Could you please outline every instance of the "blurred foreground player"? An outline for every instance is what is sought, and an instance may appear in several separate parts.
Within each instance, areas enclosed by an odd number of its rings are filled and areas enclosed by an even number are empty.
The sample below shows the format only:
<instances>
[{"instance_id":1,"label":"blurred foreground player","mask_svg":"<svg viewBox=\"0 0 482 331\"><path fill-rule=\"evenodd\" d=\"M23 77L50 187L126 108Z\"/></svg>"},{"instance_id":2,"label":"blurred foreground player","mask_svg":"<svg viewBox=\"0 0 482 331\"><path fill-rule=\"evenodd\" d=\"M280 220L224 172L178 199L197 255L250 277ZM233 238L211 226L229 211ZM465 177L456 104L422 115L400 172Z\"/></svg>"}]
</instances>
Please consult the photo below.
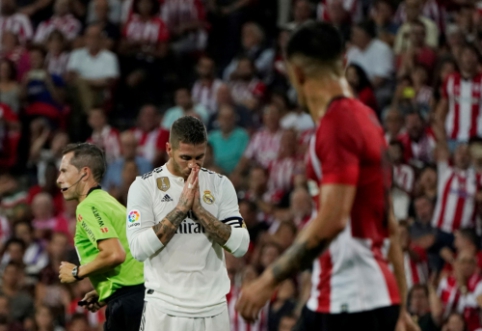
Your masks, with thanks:
<instances>
[{"instance_id":1,"label":"blurred foreground player","mask_svg":"<svg viewBox=\"0 0 482 331\"><path fill-rule=\"evenodd\" d=\"M88 276L95 290L87 293L81 302L91 311L96 311L107 304L106 314L105 331L138 331L140 326L144 299L144 292L143 265L133 258L127 243L125 223L126 208L113 197L101 189L99 185L105 172L105 155L96 145L85 143L69 145L64 149L60 167L60 174L57 180L65 200L77 200L79 203L76 210L77 219L75 237L75 246L81 265L77 266L67 262L61 262L59 278L62 283L73 283Z\"/></svg>"},{"instance_id":2,"label":"blurred foreground player","mask_svg":"<svg viewBox=\"0 0 482 331\"><path fill-rule=\"evenodd\" d=\"M225 264L224 249L230 252L236 257L241 257L246 253L249 243L249 234L239 211L237 196L233 186L228 178L201 167L205 158L207 144L206 131L201 121L191 116L185 116L175 121L171 127L170 140L167 146L169 161L163 166L136 178L129 190L127 206L128 213L127 224L127 234L131 251L136 259L144 262L146 292L144 312L141 327L141 331L224 331L229 330L229 323L226 296L230 289L230 283Z\"/></svg>"},{"instance_id":3,"label":"blurred foreground player","mask_svg":"<svg viewBox=\"0 0 482 331\"><path fill-rule=\"evenodd\" d=\"M400 327L413 326L404 310L406 288L400 247L398 242L396 221L392 215L390 198L388 193L390 188L390 172L384 157L387 148L381 127L374 112L353 97L344 76L342 59L343 43L337 30L329 24L312 22L303 25L290 37L286 53L288 70L291 82L295 88L301 105L308 108L314 120L318 125L309 150L308 176L319 185L318 214L303 229L292 246L254 282L242 290L237 308L245 319L255 320L259 310L271 296L276 287L284 280L300 271L313 265L311 295L295 329L300 330L344 331L349 330L394 331L398 321ZM388 251L389 260L393 264L396 276L390 270L388 260L383 254Z\"/></svg>"}]
</instances>

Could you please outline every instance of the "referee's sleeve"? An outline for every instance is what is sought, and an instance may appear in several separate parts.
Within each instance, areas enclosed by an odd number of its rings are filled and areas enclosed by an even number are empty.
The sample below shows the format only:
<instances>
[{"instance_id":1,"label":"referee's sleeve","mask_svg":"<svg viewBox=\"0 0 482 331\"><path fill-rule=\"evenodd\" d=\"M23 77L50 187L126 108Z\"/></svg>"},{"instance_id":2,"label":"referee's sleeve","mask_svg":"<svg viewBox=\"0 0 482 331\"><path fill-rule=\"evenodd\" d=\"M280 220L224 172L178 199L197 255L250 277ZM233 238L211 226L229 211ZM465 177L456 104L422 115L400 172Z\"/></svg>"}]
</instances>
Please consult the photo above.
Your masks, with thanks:
<instances>
[{"instance_id":1,"label":"referee's sleeve","mask_svg":"<svg viewBox=\"0 0 482 331\"><path fill-rule=\"evenodd\" d=\"M218 219L222 222L231 226L231 235L227 242L225 243L224 248L236 257L241 257L245 255L249 247L250 239L249 234L239 211L239 206L236 192L233 185L227 177L223 177L220 188L222 200L220 207L219 215Z\"/></svg>"},{"instance_id":2,"label":"referee's sleeve","mask_svg":"<svg viewBox=\"0 0 482 331\"><path fill-rule=\"evenodd\" d=\"M155 222L151 195L144 179L137 177L130 187L128 192L127 205L126 230L130 250L134 258L139 261L143 262L159 251L163 246L152 228L155 224Z\"/></svg>"}]
</instances>

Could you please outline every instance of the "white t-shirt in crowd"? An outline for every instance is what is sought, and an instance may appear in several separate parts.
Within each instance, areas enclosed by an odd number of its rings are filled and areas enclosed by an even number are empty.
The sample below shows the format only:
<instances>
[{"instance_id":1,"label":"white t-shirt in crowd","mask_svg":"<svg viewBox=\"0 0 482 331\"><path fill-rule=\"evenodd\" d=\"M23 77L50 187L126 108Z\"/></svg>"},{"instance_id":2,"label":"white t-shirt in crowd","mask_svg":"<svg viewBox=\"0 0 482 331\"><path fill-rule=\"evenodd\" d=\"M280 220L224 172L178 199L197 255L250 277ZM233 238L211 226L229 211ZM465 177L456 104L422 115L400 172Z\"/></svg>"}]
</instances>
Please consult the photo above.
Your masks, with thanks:
<instances>
[{"instance_id":1,"label":"white t-shirt in crowd","mask_svg":"<svg viewBox=\"0 0 482 331\"><path fill-rule=\"evenodd\" d=\"M394 59L393 52L387 44L377 39L373 39L364 51L355 46L351 47L346 54L348 64L358 64L366 73L371 81L376 77L389 78L394 71Z\"/></svg>"},{"instance_id":2,"label":"white t-shirt in crowd","mask_svg":"<svg viewBox=\"0 0 482 331\"><path fill-rule=\"evenodd\" d=\"M119 67L118 60L115 54L107 50L101 50L96 56L92 56L86 47L74 51L71 53L67 67L67 71L73 71L78 73L82 78L89 79L94 79L117 78L119 75Z\"/></svg>"}]
</instances>

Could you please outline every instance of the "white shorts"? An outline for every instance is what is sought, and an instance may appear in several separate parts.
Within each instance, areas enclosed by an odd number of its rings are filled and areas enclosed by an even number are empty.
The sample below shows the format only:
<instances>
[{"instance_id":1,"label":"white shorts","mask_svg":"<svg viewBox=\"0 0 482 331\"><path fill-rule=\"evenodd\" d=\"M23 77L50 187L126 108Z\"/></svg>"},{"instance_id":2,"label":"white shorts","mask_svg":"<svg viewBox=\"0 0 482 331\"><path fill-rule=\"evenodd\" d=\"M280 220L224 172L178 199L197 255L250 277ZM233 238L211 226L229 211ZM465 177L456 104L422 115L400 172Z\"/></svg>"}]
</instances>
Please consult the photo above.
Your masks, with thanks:
<instances>
[{"instance_id":1,"label":"white shorts","mask_svg":"<svg viewBox=\"0 0 482 331\"><path fill-rule=\"evenodd\" d=\"M145 301L143 315L142 317L140 331L230 331L230 324L227 306L220 314L210 317L182 317L170 315L160 311L156 306L155 301Z\"/></svg>"}]
</instances>

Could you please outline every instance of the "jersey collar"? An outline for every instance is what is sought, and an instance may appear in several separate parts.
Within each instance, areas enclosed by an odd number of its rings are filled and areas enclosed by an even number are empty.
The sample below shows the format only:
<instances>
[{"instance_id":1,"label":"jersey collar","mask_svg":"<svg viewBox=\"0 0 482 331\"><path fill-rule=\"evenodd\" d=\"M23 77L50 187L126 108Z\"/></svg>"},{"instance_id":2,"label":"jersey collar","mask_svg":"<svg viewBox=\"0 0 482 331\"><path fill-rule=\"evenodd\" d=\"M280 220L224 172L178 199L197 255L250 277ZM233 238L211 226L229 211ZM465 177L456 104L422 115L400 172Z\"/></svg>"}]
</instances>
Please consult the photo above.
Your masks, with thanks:
<instances>
[{"instance_id":1,"label":"jersey collar","mask_svg":"<svg viewBox=\"0 0 482 331\"><path fill-rule=\"evenodd\" d=\"M87 191L87 196L92 192L95 190L100 189L102 188L100 187L102 186L98 185L97 186L90 188L88 192Z\"/></svg>"}]
</instances>

